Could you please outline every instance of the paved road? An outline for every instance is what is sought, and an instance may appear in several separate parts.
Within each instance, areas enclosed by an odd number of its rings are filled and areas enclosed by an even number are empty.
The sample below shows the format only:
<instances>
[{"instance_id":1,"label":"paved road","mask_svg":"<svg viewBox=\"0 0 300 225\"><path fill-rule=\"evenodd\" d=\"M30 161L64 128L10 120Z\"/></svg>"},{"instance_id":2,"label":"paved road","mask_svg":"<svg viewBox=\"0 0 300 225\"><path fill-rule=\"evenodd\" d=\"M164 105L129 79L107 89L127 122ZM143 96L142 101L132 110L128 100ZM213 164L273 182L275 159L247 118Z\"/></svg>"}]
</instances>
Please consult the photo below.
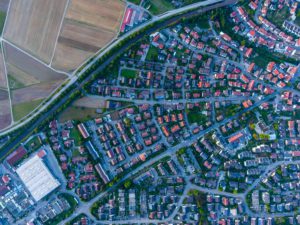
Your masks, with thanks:
<instances>
[{"instance_id":1,"label":"paved road","mask_svg":"<svg viewBox=\"0 0 300 225\"><path fill-rule=\"evenodd\" d=\"M218 101L238 101L240 102L244 100L252 100L256 101L259 97L248 96L250 97L244 96L239 96L219 97L211 97L195 99L185 99L165 100L154 100L138 99L134 99L119 97L102 96L92 95L88 95L88 97L95 99L102 100L106 100L123 101L127 101L125 102L131 101L135 103L136 104L147 104L151 105L160 104L173 104L184 103L182 104L189 103L205 102Z\"/></svg>"}]
</instances>

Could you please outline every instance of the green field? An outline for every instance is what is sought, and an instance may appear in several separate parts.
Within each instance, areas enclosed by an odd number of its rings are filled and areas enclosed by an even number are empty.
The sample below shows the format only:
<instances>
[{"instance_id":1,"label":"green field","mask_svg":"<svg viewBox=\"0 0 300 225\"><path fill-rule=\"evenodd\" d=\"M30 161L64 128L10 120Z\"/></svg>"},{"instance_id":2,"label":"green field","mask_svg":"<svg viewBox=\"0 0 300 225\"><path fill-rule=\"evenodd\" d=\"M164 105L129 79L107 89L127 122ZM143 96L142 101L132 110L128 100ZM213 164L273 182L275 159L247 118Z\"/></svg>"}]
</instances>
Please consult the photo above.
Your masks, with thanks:
<instances>
[{"instance_id":1,"label":"green field","mask_svg":"<svg viewBox=\"0 0 300 225\"><path fill-rule=\"evenodd\" d=\"M17 104L12 106L13 115L14 121L17 121L21 119L32 111L39 105L41 104L41 102L45 99L39 99L35 100L28 102Z\"/></svg>"},{"instance_id":2,"label":"green field","mask_svg":"<svg viewBox=\"0 0 300 225\"><path fill-rule=\"evenodd\" d=\"M268 11L267 18L268 20L274 24L279 28L280 28L285 20L290 16L289 9L287 6L284 6L281 10L271 11L273 10Z\"/></svg>"},{"instance_id":3,"label":"green field","mask_svg":"<svg viewBox=\"0 0 300 225\"><path fill-rule=\"evenodd\" d=\"M80 146L82 143L81 137L79 132L75 126L70 132L70 137L73 138L76 146Z\"/></svg>"},{"instance_id":4,"label":"green field","mask_svg":"<svg viewBox=\"0 0 300 225\"><path fill-rule=\"evenodd\" d=\"M33 137L27 144L26 142L25 148L31 152L35 151L41 147L42 145L42 144L38 136Z\"/></svg>"},{"instance_id":5,"label":"green field","mask_svg":"<svg viewBox=\"0 0 300 225\"><path fill-rule=\"evenodd\" d=\"M11 90L16 89L22 88L26 86L25 85L17 80L12 76L9 74L8 75L8 80L9 86Z\"/></svg>"},{"instance_id":6,"label":"green field","mask_svg":"<svg viewBox=\"0 0 300 225\"><path fill-rule=\"evenodd\" d=\"M84 107L80 107L70 106L64 111L60 114L59 119L60 122L65 122L69 120L74 120L85 121L90 119L99 117L100 116L97 112L96 114L96 109L88 108Z\"/></svg>"},{"instance_id":7,"label":"green field","mask_svg":"<svg viewBox=\"0 0 300 225\"><path fill-rule=\"evenodd\" d=\"M127 0L130 2L134 4L139 5L141 2L141 0Z\"/></svg>"},{"instance_id":8,"label":"green field","mask_svg":"<svg viewBox=\"0 0 300 225\"><path fill-rule=\"evenodd\" d=\"M0 12L0 34L2 34L3 29L5 21L6 15L6 13L1 11Z\"/></svg>"},{"instance_id":9,"label":"green field","mask_svg":"<svg viewBox=\"0 0 300 225\"><path fill-rule=\"evenodd\" d=\"M147 8L152 14L156 15L161 14L167 11L174 9L174 7L171 3L170 1L166 0L147 0L149 1L145 1L145 8Z\"/></svg>"},{"instance_id":10,"label":"green field","mask_svg":"<svg viewBox=\"0 0 300 225\"><path fill-rule=\"evenodd\" d=\"M190 124L197 123L198 125L202 125L206 123L208 117L200 112L195 110L187 110L187 115L188 121Z\"/></svg>"},{"instance_id":11,"label":"green field","mask_svg":"<svg viewBox=\"0 0 300 225\"><path fill-rule=\"evenodd\" d=\"M147 61L157 61L158 59L158 49L155 47L151 45L148 51L146 58Z\"/></svg>"},{"instance_id":12,"label":"green field","mask_svg":"<svg viewBox=\"0 0 300 225\"><path fill-rule=\"evenodd\" d=\"M131 78L133 79L137 77L138 72L136 70L126 69L122 69L121 73L121 77L122 76L126 78Z\"/></svg>"}]
</instances>

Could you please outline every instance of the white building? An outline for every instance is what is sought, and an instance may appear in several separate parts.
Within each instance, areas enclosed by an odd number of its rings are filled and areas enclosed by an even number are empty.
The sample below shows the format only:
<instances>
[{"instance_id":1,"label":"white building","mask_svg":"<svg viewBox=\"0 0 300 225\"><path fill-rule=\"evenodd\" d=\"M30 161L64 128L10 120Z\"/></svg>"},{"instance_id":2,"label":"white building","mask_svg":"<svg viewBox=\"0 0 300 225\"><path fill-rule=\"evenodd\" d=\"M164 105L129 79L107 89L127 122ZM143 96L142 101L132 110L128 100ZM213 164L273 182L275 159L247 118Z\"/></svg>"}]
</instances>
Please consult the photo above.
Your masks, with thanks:
<instances>
[{"instance_id":1,"label":"white building","mask_svg":"<svg viewBox=\"0 0 300 225\"><path fill-rule=\"evenodd\" d=\"M17 168L16 172L27 188L33 197L35 201L38 201L46 196L55 189L60 186L60 182L56 179L53 176L42 160L38 155L35 155L35 156L31 158L24 163L18 168Z\"/></svg>"}]
</instances>

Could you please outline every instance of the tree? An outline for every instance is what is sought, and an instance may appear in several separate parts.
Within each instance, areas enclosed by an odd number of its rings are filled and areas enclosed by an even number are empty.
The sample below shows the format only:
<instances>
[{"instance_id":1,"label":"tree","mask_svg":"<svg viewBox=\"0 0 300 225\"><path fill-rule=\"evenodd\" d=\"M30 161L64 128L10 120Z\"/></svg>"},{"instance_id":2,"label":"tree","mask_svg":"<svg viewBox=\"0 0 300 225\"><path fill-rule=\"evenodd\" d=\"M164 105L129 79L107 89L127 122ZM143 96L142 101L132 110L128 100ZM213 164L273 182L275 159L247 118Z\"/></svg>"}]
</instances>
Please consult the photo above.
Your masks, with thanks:
<instances>
[{"instance_id":1,"label":"tree","mask_svg":"<svg viewBox=\"0 0 300 225\"><path fill-rule=\"evenodd\" d=\"M253 137L256 141L258 138L257 134L255 133L254 132Z\"/></svg>"},{"instance_id":2,"label":"tree","mask_svg":"<svg viewBox=\"0 0 300 225\"><path fill-rule=\"evenodd\" d=\"M251 123L249 126L250 129L253 130L255 129L255 124Z\"/></svg>"},{"instance_id":3,"label":"tree","mask_svg":"<svg viewBox=\"0 0 300 225\"><path fill-rule=\"evenodd\" d=\"M128 189L130 188L132 184L131 180L126 180L124 184L124 186L127 190Z\"/></svg>"},{"instance_id":4,"label":"tree","mask_svg":"<svg viewBox=\"0 0 300 225\"><path fill-rule=\"evenodd\" d=\"M246 44L246 40L242 40L241 43L242 46L245 46Z\"/></svg>"}]
</instances>

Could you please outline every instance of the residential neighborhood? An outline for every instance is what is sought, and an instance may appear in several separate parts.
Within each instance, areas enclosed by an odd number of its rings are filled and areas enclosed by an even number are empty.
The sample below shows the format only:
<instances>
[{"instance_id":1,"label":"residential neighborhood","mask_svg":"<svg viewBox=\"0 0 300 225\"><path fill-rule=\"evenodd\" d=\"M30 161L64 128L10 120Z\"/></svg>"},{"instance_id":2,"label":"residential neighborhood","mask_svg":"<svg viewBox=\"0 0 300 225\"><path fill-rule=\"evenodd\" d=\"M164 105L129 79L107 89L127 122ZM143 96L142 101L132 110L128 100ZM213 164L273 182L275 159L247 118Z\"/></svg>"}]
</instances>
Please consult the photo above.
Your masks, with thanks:
<instances>
[{"instance_id":1,"label":"residential neighborhood","mask_svg":"<svg viewBox=\"0 0 300 225\"><path fill-rule=\"evenodd\" d=\"M0 137L0 157L3 151L3 158L0 162L0 224L50 225L55 224L81 225L96 224L161 224L262 225L300 225L300 67L300 2L296 0L277 0L171 1L167 0L143 1L132 0L126 3L120 25L120 35L114 40L118 44L118 51L113 48L103 59L96 57L87 62L93 69L79 68L88 71L85 76L74 79L74 86L61 96L57 105L48 107L42 117L32 121L34 129L26 128L19 138L12 135Z\"/></svg>"}]
</instances>

